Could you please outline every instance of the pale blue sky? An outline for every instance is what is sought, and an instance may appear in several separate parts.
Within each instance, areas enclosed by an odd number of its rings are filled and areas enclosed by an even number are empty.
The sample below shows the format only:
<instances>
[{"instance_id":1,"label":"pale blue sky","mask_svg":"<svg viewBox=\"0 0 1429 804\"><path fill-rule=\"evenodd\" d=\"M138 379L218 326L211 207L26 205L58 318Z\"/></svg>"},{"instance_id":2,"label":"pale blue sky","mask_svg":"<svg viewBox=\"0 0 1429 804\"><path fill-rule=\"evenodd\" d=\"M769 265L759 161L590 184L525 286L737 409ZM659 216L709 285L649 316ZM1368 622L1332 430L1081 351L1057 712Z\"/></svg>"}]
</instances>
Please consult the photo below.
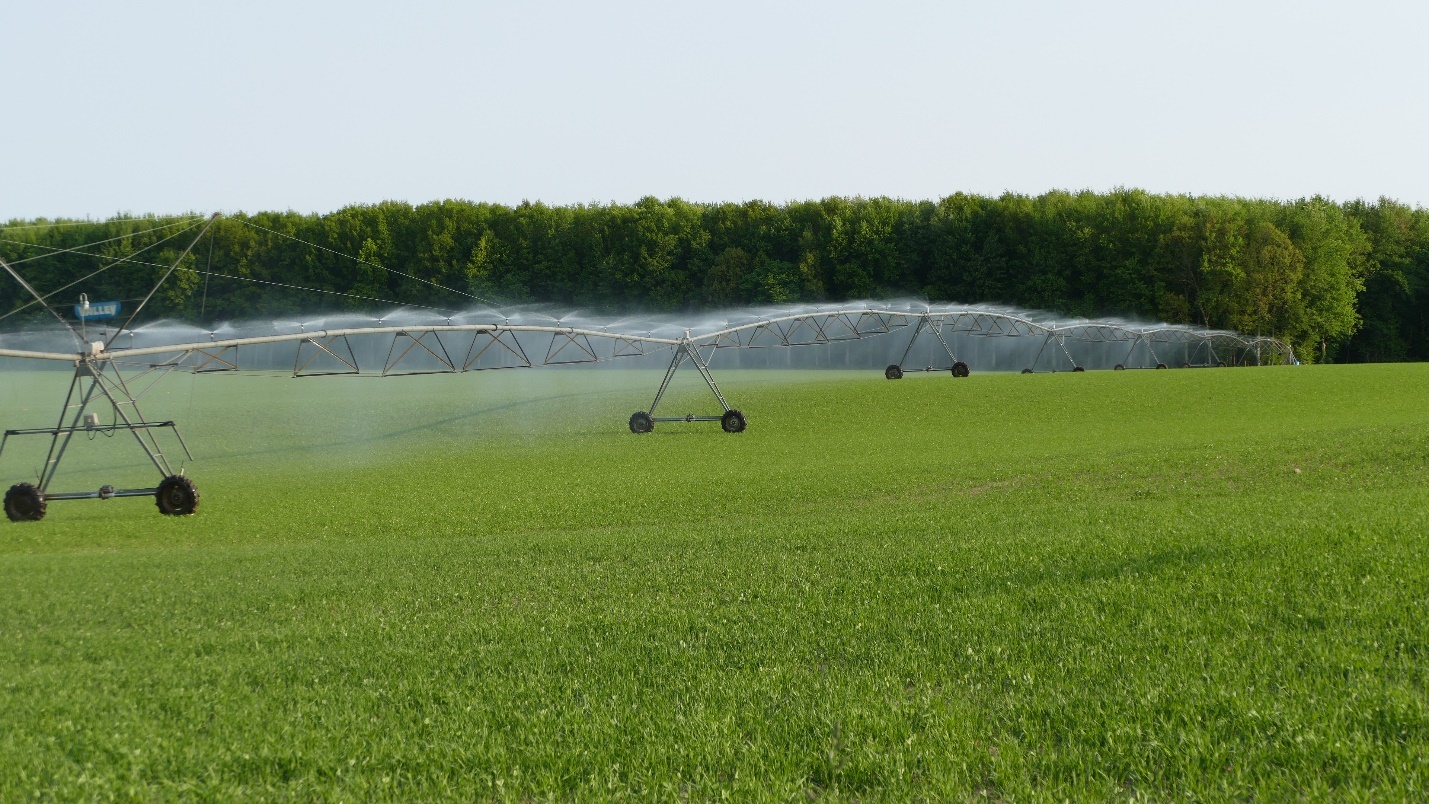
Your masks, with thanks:
<instances>
[{"instance_id":1,"label":"pale blue sky","mask_svg":"<svg viewBox=\"0 0 1429 804\"><path fill-rule=\"evenodd\" d=\"M959 191L987 194L1133 186L1155 191L1293 198L1318 193L1339 200L1383 195L1429 207L1429 4L1401 2L983 2L449 3L434 2L26 3L5 10L0 36L6 118L0 129L0 217L268 209L328 211L350 203L455 197L494 202L629 202L646 195L704 201L783 200L842 195L936 198Z\"/></svg>"}]
</instances>

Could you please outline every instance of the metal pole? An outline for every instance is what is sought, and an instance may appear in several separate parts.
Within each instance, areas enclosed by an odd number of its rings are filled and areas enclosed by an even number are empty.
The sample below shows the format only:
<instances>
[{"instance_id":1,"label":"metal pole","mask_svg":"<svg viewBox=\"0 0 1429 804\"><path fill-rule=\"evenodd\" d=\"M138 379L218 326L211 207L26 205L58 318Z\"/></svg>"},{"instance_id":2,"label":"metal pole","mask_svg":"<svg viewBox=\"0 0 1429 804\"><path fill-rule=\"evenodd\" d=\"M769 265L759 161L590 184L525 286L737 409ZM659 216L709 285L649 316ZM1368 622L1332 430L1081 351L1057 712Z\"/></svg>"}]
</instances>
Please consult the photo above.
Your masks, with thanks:
<instances>
[{"instance_id":1,"label":"metal pole","mask_svg":"<svg viewBox=\"0 0 1429 804\"><path fill-rule=\"evenodd\" d=\"M207 232L219 216L219 213L215 213L204 226L199 233L188 245L144 298L125 322L115 332L105 344L106 350L119 335L131 324L152 298L158 290L177 269L182 260L188 255L197 243Z\"/></svg>"},{"instance_id":2,"label":"metal pole","mask_svg":"<svg viewBox=\"0 0 1429 804\"><path fill-rule=\"evenodd\" d=\"M83 338L65 318L52 306L25 280L7 263L0 258L0 266L9 274L44 307L56 317L60 322L67 329L83 344Z\"/></svg>"},{"instance_id":3,"label":"metal pole","mask_svg":"<svg viewBox=\"0 0 1429 804\"><path fill-rule=\"evenodd\" d=\"M944 338L941 331L943 325L939 324L932 324L930 327L950 358L954 363L958 362L955 354L948 343Z\"/></svg>"},{"instance_id":4,"label":"metal pole","mask_svg":"<svg viewBox=\"0 0 1429 804\"><path fill-rule=\"evenodd\" d=\"M165 478L173 474L167 462L166 458L157 447L153 449L145 442L140 432L140 428L135 427L134 423L122 409L119 402L115 400L103 381L102 374L95 374L96 384L109 400L115 411L117 416L123 419L127 429L134 433L136 440L145 451L151 461Z\"/></svg>"},{"instance_id":5,"label":"metal pole","mask_svg":"<svg viewBox=\"0 0 1429 804\"><path fill-rule=\"evenodd\" d=\"M900 359L896 365L901 367L906 361L918 337L927 324L928 320L926 314L920 317L919 322Z\"/></svg>"},{"instance_id":6,"label":"metal pole","mask_svg":"<svg viewBox=\"0 0 1429 804\"><path fill-rule=\"evenodd\" d=\"M71 424L61 442L61 432L64 428L64 422L70 408L76 386L80 383L83 376L93 377L92 372L87 363L80 363L77 367L64 403L40 478L39 490L43 493L52 479L89 401L93 394L96 383L91 383L71 420Z\"/></svg>"},{"instance_id":7,"label":"metal pole","mask_svg":"<svg viewBox=\"0 0 1429 804\"><path fill-rule=\"evenodd\" d=\"M656 408L659 403L679 366L688 356L683 347L677 347L674 356L654 399L651 404L648 413L653 416Z\"/></svg>"},{"instance_id":8,"label":"metal pole","mask_svg":"<svg viewBox=\"0 0 1429 804\"><path fill-rule=\"evenodd\" d=\"M1033 360L1027 369L1034 369L1047 345L1054 336L1050 332L1044 339L1043 343L1040 347Z\"/></svg>"},{"instance_id":9,"label":"metal pole","mask_svg":"<svg viewBox=\"0 0 1429 804\"><path fill-rule=\"evenodd\" d=\"M724 411L728 412L730 408L715 382L706 362L702 358L698 352L690 344L686 343L685 347L691 354L691 359L702 376L720 403Z\"/></svg>"},{"instance_id":10,"label":"metal pole","mask_svg":"<svg viewBox=\"0 0 1429 804\"><path fill-rule=\"evenodd\" d=\"M1139 336L1133 340L1132 345L1123 361L1123 365L1130 365L1130 359L1137 345L1141 342L1141 338Z\"/></svg>"},{"instance_id":11,"label":"metal pole","mask_svg":"<svg viewBox=\"0 0 1429 804\"><path fill-rule=\"evenodd\" d=\"M113 369L117 378L116 388L122 392L124 399L122 403L114 400L113 396L108 397L114 406L117 415L124 416L119 409L121 404L127 404L131 406L135 416L141 424L144 420L143 413L138 404L139 395L133 393L118 366L111 361L107 366ZM152 460L156 453L164 462L163 470L166 477L173 472L168 471L168 465L156 436L152 430L145 429L134 431L136 437L150 454ZM103 374L104 369L102 368L96 377L100 382L101 391L105 390ZM148 445L143 440L144 436L148 438ZM127 425L128 418L124 417Z\"/></svg>"}]
</instances>

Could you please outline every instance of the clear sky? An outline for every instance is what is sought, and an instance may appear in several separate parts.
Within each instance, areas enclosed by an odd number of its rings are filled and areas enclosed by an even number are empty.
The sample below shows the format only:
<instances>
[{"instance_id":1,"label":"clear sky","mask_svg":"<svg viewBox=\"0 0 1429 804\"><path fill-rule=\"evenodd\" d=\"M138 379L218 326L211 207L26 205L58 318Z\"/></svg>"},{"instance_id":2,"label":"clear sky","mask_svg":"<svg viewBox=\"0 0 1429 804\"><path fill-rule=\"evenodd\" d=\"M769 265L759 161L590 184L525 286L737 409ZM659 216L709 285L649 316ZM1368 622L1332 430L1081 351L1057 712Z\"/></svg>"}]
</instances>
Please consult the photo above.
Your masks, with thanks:
<instances>
[{"instance_id":1,"label":"clear sky","mask_svg":"<svg viewBox=\"0 0 1429 804\"><path fill-rule=\"evenodd\" d=\"M392 198L417 203L449 197L498 202L596 203L676 196L695 201L786 200L848 195L936 198L959 191L987 194L1127 186L1162 192L1296 198L1317 193L1338 200L1386 196L1429 207L1429 4L1422 2L742 2L388 2L84 2L11 4L0 23L5 119L0 127L0 218L273 209L320 211Z\"/></svg>"}]
</instances>

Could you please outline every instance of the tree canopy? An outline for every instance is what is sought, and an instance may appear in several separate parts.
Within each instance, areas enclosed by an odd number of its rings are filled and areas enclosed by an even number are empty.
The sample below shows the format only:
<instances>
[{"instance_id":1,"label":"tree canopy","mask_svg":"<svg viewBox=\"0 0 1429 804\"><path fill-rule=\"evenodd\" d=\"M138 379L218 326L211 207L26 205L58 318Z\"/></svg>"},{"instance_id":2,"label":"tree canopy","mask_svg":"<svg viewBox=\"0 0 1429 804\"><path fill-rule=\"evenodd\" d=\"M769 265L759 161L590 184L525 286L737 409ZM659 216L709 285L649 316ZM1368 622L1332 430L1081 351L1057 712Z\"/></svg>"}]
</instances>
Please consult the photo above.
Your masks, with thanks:
<instances>
[{"instance_id":1,"label":"tree canopy","mask_svg":"<svg viewBox=\"0 0 1429 804\"><path fill-rule=\"evenodd\" d=\"M480 303L554 302L597 311L661 311L915 295L938 301L1005 303L1088 317L1119 316L1226 328L1284 338L1312 359L1388 360L1429 359L1429 212L1387 200L1338 204L1319 198L1289 201L1151 194L1136 190L987 197L957 194L935 201L837 197L778 205L762 202L706 204L646 197L631 205L511 206L450 200L414 206L398 202L351 206L328 214L262 212L221 217L188 255L152 306L154 313L203 323L337 308L381 311L401 303L456 311ZM55 295L64 304L83 291L93 299L137 299L184 249L198 230L171 219L150 216L99 221L13 221L0 232L0 253L43 292L55 291L120 258L118 266ZM22 288L0 283L0 316L28 302ZM38 311L32 307L0 322L17 327Z\"/></svg>"}]
</instances>

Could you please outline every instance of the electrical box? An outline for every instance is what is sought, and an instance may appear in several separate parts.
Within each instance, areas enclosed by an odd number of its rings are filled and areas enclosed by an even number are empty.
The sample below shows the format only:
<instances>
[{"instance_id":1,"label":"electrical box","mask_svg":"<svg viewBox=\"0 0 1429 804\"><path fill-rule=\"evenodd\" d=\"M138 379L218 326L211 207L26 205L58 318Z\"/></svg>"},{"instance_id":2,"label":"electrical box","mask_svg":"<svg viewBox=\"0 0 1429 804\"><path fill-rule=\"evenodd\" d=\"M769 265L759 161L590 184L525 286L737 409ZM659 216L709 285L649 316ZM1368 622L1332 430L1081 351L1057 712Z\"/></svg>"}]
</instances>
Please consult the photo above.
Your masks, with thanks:
<instances>
[{"instance_id":1,"label":"electrical box","mask_svg":"<svg viewBox=\"0 0 1429 804\"><path fill-rule=\"evenodd\" d=\"M99 414L95 412L86 412L83 417L83 422L86 429L93 429L99 426Z\"/></svg>"}]
</instances>

